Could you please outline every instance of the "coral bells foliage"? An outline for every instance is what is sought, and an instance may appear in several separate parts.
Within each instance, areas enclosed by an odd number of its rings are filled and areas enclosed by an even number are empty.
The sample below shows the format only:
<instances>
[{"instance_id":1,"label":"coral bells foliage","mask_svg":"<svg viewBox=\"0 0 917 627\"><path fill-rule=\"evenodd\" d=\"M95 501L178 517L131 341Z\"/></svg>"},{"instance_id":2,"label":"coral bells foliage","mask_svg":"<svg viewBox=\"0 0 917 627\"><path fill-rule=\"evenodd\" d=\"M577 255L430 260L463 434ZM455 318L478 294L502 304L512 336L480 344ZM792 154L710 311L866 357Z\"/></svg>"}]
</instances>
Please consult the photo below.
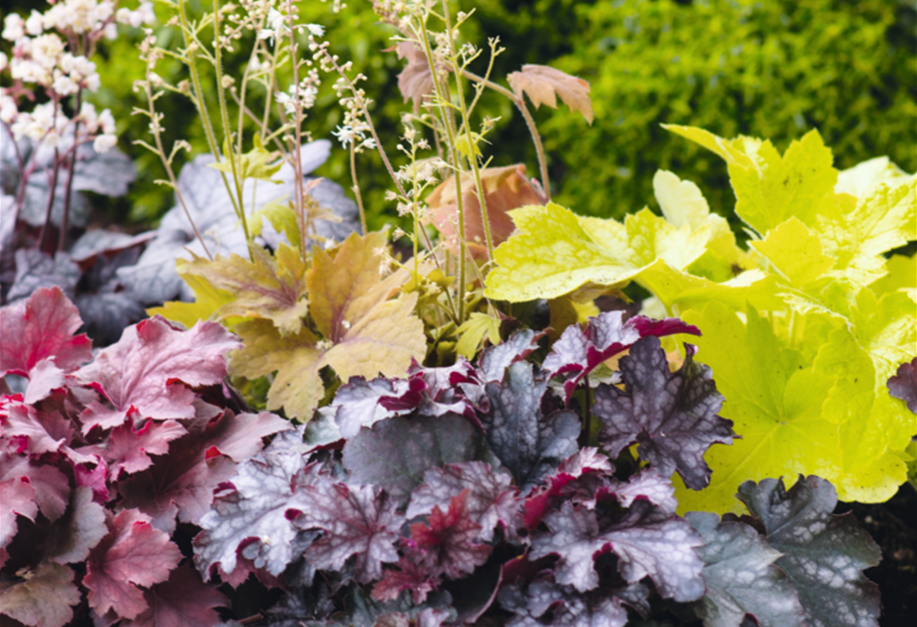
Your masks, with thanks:
<instances>
[{"instance_id":1,"label":"coral bells foliage","mask_svg":"<svg viewBox=\"0 0 917 627\"><path fill-rule=\"evenodd\" d=\"M193 539L194 563L206 582L221 581L235 587L252 578L283 591L261 625L461 624L484 620L515 626L597 624L620 627L639 617L657 616L668 601L709 625L739 625L747 617L761 625L876 625L878 594L860 572L878 561L877 547L851 518L831 515L837 497L830 484L816 477L800 478L790 490L777 480L743 484L740 495L756 521L753 525L708 514L679 517L671 477L677 471L690 486L703 487L711 476L702 456L712 443L732 443L731 423L717 415L722 401L707 368L696 363L689 345L679 367L670 366L657 336L700 332L677 320L624 319L615 311L567 331L538 366L540 334L524 329L469 362L461 358L451 367L411 366L406 378L350 378L308 424L279 433L262 451L240 464L232 477L220 484L210 510L196 521L203 530ZM600 421L586 447L579 444L590 375L593 418ZM627 350L614 377L596 370L607 358Z\"/></svg>"},{"instance_id":2,"label":"coral bells foliage","mask_svg":"<svg viewBox=\"0 0 917 627\"><path fill-rule=\"evenodd\" d=\"M212 625L220 619L214 608L226 604L224 596L203 581L183 555L173 534L178 522L197 524L210 505L214 488L234 474L238 463L261 451L263 437L285 429L289 424L275 415L242 413L223 383L226 372L225 352L238 346L238 340L214 323L202 323L185 332L156 317L127 329L120 341L93 356L87 336L74 334L82 324L77 310L58 288L40 289L26 300L0 310L0 375L24 378L24 393L12 394L5 382L0 400L0 614L33 627L54 627L85 623L135 625Z\"/></svg>"}]
</instances>

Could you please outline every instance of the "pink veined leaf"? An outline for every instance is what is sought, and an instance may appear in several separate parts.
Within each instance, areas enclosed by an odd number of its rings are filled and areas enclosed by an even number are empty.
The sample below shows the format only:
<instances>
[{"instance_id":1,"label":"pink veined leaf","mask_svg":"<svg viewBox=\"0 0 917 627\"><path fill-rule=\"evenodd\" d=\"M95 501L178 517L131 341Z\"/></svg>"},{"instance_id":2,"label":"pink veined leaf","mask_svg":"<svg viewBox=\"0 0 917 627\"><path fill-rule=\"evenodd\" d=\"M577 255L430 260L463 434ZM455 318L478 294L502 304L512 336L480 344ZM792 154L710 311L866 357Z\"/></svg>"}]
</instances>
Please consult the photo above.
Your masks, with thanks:
<instances>
[{"instance_id":1,"label":"pink veined leaf","mask_svg":"<svg viewBox=\"0 0 917 627\"><path fill-rule=\"evenodd\" d=\"M604 627L624 627L628 621L628 614L623 604L641 607L647 605L644 597L649 593L649 589L640 585L616 590L600 589L583 594L570 586L559 585L550 579L535 581L524 587L517 583L502 588L498 597L501 607L517 615L506 623L507 627L566 626L575 625L600 625Z\"/></svg>"},{"instance_id":2,"label":"pink veined leaf","mask_svg":"<svg viewBox=\"0 0 917 627\"><path fill-rule=\"evenodd\" d=\"M92 359L90 339L83 334L77 336L73 335L82 324L77 308L69 301L59 287L37 289L26 301L0 309L0 337L4 338L0 346L0 377L10 373L31 377L30 372L42 359L51 358L57 367L65 372L70 372L76 369L83 363Z\"/></svg>"},{"instance_id":3,"label":"pink veined leaf","mask_svg":"<svg viewBox=\"0 0 917 627\"><path fill-rule=\"evenodd\" d=\"M484 564L492 551L489 545L474 543L482 527L472 520L467 509L467 502L470 490L466 490L452 498L447 511L443 512L439 506L435 506L426 523L420 522L410 525L411 536L416 547L411 553L410 557L436 575L442 575L452 579L471 574L476 567Z\"/></svg>"},{"instance_id":4,"label":"pink veined leaf","mask_svg":"<svg viewBox=\"0 0 917 627\"><path fill-rule=\"evenodd\" d=\"M382 579L375 584L371 594L372 598L378 601L385 602L396 600L404 590L409 590L416 605L422 604L426 599L428 594L437 588L437 580L431 576L428 570L416 564L405 558L400 558L397 564L399 570L385 569Z\"/></svg>"},{"instance_id":5,"label":"pink veined leaf","mask_svg":"<svg viewBox=\"0 0 917 627\"><path fill-rule=\"evenodd\" d=\"M93 456L95 465L91 468L89 468L81 462L74 465L74 473L77 485L91 488L96 502L105 503L109 500L110 495L107 482L108 472L108 468L105 462L101 457Z\"/></svg>"},{"instance_id":6,"label":"pink veined leaf","mask_svg":"<svg viewBox=\"0 0 917 627\"><path fill-rule=\"evenodd\" d=\"M512 477L504 472L492 471L488 464L476 461L457 464L449 464L441 468L432 468L426 471L423 484L414 490L406 515L409 519L428 514L437 506L442 510L448 508L452 498L467 490L466 509L470 519L482 527L478 539L487 542L492 540L495 528L500 522L513 533L519 519L519 507L518 490L511 485Z\"/></svg>"},{"instance_id":7,"label":"pink veined leaf","mask_svg":"<svg viewBox=\"0 0 917 627\"><path fill-rule=\"evenodd\" d=\"M139 586L148 587L168 579L170 571L177 566L181 558L181 553L176 545L171 542L168 535L152 527L149 517L134 509L124 509L109 522L109 533L90 553L83 583L89 590L89 606L102 616L112 609L120 617L134 619L147 609L148 605Z\"/></svg>"},{"instance_id":8,"label":"pink veined leaf","mask_svg":"<svg viewBox=\"0 0 917 627\"><path fill-rule=\"evenodd\" d=\"M398 503L383 491L371 486L349 486L321 476L319 481L304 487L300 493L296 509L299 513L292 521L299 529L322 529L326 534L312 543L305 553L306 559L318 568L340 570L352 555L356 555L355 578L360 583L369 583L382 577L382 562L396 562L399 558L395 545L399 539L404 517L396 511Z\"/></svg>"},{"instance_id":9,"label":"pink veined leaf","mask_svg":"<svg viewBox=\"0 0 917 627\"><path fill-rule=\"evenodd\" d=\"M213 585L203 584L200 575L192 568L190 561L172 571L168 581L157 584L143 595L149 608L133 620L122 623L122 627L188 627L193 626L210 627L220 622L220 616L213 608L227 606L227 598Z\"/></svg>"},{"instance_id":10,"label":"pink veined leaf","mask_svg":"<svg viewBox=\"0 0 917 627\"><path fill-rule=\"evenodd\" d=\"M122 495L124 507L136 507L153 518L153 527L170 533L175 529L177 515L182 522L197 523L209 509L213 499L213 491L222 482L230 479L236 470L237 463L259 452L263 446L262 438L290 428L289 422L271 413L234 415L228 410L221 415L205 424L189 423L189 432L169 444L169 454L160 458L145 472L136 474L119 482L118 488Z\"/></svg>"},{"instance_id":11,"label":"pink veined leaf","mask_svg":"<svg viewBox=\"0 0 917 627\"><path fill-rule=\"evenodd\" d=\"M121 425L129 415L158 419L186 419L195 417L195 394L189 387L218 384L226 374L225 353L240 346L237 339L219 325L208 321L199 323L187 331L176 329L160 317L145 320L125 330L119 342L101 351L93 362L79 370L75 375L79 381L96 389L112 403L112 410L99 403L92 403L80 416L87 434L95 425L106 429Z\"/></svg>"},{"instance_id":12,"label":"pink veined leaf","mask_svg":"<svg viewBox=\"0 0 917 627\"><path fill-rule=\"evenodd\" d=\"M33 464L27 457L0 452L0 482L5 482L11 479L25 479L34 491L34 500L42 514L52 522L63 514L67 506L70 494L70 485L66 476L54 466Z\"/></svg>"},{"instance_id":13,"label":"pink veined leaf","mask_svg":"<svg viewBox=\"0 0 917 627\"><path fill-rule=\"evenodd\" d=\"M66 384L64 371L55 364L53 357L46 357L38 362L29 372L29 381L24 396L24 402L28 404L34 404L48 397L54 390L63 388Z\"/></svg>"}]
</instances>

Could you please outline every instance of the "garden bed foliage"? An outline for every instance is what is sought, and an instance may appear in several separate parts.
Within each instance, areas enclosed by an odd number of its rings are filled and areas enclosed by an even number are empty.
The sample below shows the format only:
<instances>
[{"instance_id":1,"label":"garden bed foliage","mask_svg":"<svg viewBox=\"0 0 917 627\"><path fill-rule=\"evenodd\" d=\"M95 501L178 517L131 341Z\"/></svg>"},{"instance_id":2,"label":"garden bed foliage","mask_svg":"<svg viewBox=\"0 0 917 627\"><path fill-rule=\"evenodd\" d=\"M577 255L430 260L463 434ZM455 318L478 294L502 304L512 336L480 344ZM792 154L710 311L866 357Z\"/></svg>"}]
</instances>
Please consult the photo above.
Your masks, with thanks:
<instances>
[{"instance_id":1,"label":"garden bed foliage","mask_svg":"<svg viewBox=\"0 0 917 627\"><path fill-rule=\"evenodd\" d=\"M4 19L13 87L3 87L0 247L0 569L0 620L11 625L157 627L536 625L876 626L882 610L878 587L863 574L881 559L880 547L839 502L882 503L914 477L917 396L915 232L915 179L883 156L839 172L818 131L810 131L781 154L770 141L743 136L727 140L695 127L666 127L724 159L737 202L729 220L711 209L697 185L661 169L652 180L662 216L644 208L621 221L581 216L553 202L545 149L529 107L565 105L591 123L595 114L588 81L550 67L526 63L500 81L492 75L499 41L482 50L459 38L470 16L433 2L373 3L380 20L398 30L395 51L405 65L398 84L412 111L402 118L404 166L393 167L374 125L362 75L331 52L322 25L301 22L294 4L244 2L190 15L184 2L162 3L182 44L146 29L140 51L145 73L135 84L151 139L140 144L158 158L176 202L155 230L129 234L92 226L89 193L121 196L134 177L134 165L115 147L114 120L81 99L99 86L92 57L99 38L156 20L151 8L70 0L27 18ZM485 93L502 97L526 119L539 166L533 178L523 164L496 164L486 155L496 122L476 109ZM329 157L331 142L309 137L307 120L325 76L333 76L345 117L335 134L350 155L350 190L311 174ZM411 231L368 231L356 157L375 150L395 186L386 194ZM208 150L176 168L188 142L164 143L164 97L187 97L199 115ZM224 73L223 59L246 36L254 39L241 79ZM155 71L164 57L185 66L191 78L173 85ZM480 75L471 68L482 55L490 62ZM93 19L66 21L88 7Z\"/></svg>"}]
</instances>

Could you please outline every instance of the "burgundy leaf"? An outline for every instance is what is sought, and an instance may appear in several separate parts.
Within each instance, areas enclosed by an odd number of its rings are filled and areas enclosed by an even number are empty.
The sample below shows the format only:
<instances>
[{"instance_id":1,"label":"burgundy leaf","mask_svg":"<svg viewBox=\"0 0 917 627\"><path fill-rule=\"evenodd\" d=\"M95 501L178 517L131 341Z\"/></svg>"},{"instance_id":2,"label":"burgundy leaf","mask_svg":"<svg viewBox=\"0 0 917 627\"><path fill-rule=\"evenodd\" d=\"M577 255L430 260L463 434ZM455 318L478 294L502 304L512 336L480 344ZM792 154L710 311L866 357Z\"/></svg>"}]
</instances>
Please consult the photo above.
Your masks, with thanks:
<instances>
[{"instance_id":1,"label":"burgundy leaf","mask_svg":"<svg viewBox=\"0 0 917 627\"><path fill-rule=\"evenodd\" d=\"M775 564L784 571L797 591L805 613L805 623L815 625L841 625L854 624L864 627L877 627L881 607L878 587L864 576L863 570L877 565L881 558L880 548L850 513L838 516L832 515L838 500L836 491L828 481L815 476L801 477L790 489L786 490L782 479L765 479L758 483L747 481L738 487L738 498L744 502L751 513L763 523L768 544L781 554Z\"/></svg>"},{"instance_id":2,"label":"burgundy leaf","mask_svg":"<svg viewBox=\"0 0 917 627\"><path fill-rule=\"evenodd\" d=\"M358 583L369 583L382 577L382 562L396 562L399 558L395 545L399 538L404 516L396 512L398 503L382 491L370 486L351 486L323 477L311 485L304 486L298 496L298 515L292 520L299 529L322 529L326 534L312 543L305 553L306 559L317 568L340 570L351 555L356 555L355 576Z\"/></svg>"},{"instance_id":3,"label":"burgundy leaf","mask_svg":"<svg viewBox=\"0 0 917 627\"><path fill-rule=\"evenodd\" d=\"M44 359L51 358L57 367L66 372L74 371L83 363L92 359L90 340L83 334L74 337L74 333L83 324L77 309L58 287L38 289L25 301L0 309L0 337L4 338L0 346L0 377L10 373L31 377L30 371Z\"/></svg>"},{"instance_id":4,"label":"burgundy leaf","mask_svg":"<svg viewBox=\"0 0 917 627\"><path fill-rule=\"evenodd\" d=\"M560 556L554 573L558 583L573 585L577 590L585 591L597 588L599 581L594 565L594 557L608 548L619 557L619 572L628 583L636 583L648 575L652 578L663 597L683 602L695 600L703 594L705 587L700 574L703 564L693 549L704 544L685 520L676 518L645 500L637 500L620 520L601 525L595 512L583 506L577 507L565 501L559 511L549 513L543 518L551 533L539 533L534 536L529 557L533 560L553 553Z\"/></svg>"},{"instance_id":5,"label":"burgundy leaf","mask_svg":"<svg viewBox=\"0 0 917 627\"><path fill-rule=\"evenodd\" d=\"M481 526L472 520L467 509L467 502L470 490L466 490L450 500L448 511L444 513L439 506L435 506L426 523L420 522L410 525L410 532L416 548L411 557L435 575L444 575L448 578L456 578L472 573L476 567L484 563L490 555L491 549L489 545L476 544L475 540L481 531Z\"/></svg>"},{"instance_id":6,"label":"burgundy leaf","mask_svg":"<svg viewBox=\"0 0 917 627\"><path fill-rule=\"evenodd\" d=\"M290 427L290 423L270 413L233 415L229 410L202 426L198 423L188 424L189 432L171 443L168 456L159 457L146 472L135 474L119 482L118 488L123 498L122 507L136 507L153 518L155 528L171 533L176 525L176 514L182 522L196 523L208 511L213 500L213 491L219 484L232 476L236 468L235 460L241 460L257 453L262 448L262 438Z\"/></svg>"},{"instance_id":7,"label":"burgundy leaf","mask_svg":"<svg viewBox=\"0 0 917 627\"><path fill-rule=\"evenodd\" d=\"M604 361L626 350L642 337L653 336L657 337L679 333L701 334L698 329L677 319L668 319L657 321L638 316L624 322L621 310L602 313L588 321L585 331L577 325L569 325L552 347L552 351L543 362L543 367L551 376L568 375L563 386L568 400L583 377Z\"/></svg>"},{"instance_id":8,"label":"burgundy leaf","mask_svg":"<svg viewBox=\"0 0 917 627\"><path fill-rule=\"evenodd\" d=\"M502 382L491 382L486 384L486 391L490 401L490 411L480 417L485 427L487 440L492 450L511 473L524 492L545 475L552 471L560 461L578 450L576 440L580 431L579 417L570 411L556 412L545 417L542 412L542 401L547 389L547 381L534 378L532 365L527 362L516 362L509 367Z\"/></svg>"},{"instance_id":9,"label":"burgundy leaf","mask_svg":"<svg viewBox=\"0 0 917 627\"><path fill-rule=\"evenodd\" d=\"M605 424L599 432L599 441L613 458L630 444L639 443L638 454L663 475L670 476L677 470L688 487L699 491L709 483L710 471L702 456L714 442L732 444L732 422L717 416L724 399L716 390L709 367L693 362L693 348L688 345L685 361L678 371L672 373L658 339L651 336L641 340L631 348L629 355L621 359L620 366L626 388L624 392L613 386L602 384L595 390L593 412Z\"/></svg>"},{"instance_id":10,"label":"burgundy leaf","mask_svg":"<svg viewBox=\"0 0 917 627\"><path fill-rule=\"evenodd\" d=\"M170 571L177 566L182 556L177 546L170 541L168 535L151 527L149 517L134 509L120 511L109 523L109 533L90 553L83 584L89 589L89 606L102 616L111 609L119 616L129 619L137 618L148 606L138 585L147 587L168 579Z\"/></svg>"},{"instance_id":11,"label":"burgundy leaf","mask_svg":"<svg viewBox=\"0 0 917 627\"><path fill-rule=\"evenodd\" d=\"M144 595L149 608L133 620L122 623L122 627L211 627L221 621L219 615L213 608L227 606L227 599L215 586L203 584L200 576L188 562L172 571L167 582L157 584Z\"/></svg>"},{"instance_id":12,"label":"burgundy leaf","mask_svg":"<svg viewBox=\"0 0 917 627\"><path fill-rule=\"evenodd\" d=\"M0 452L0 483L7 482L12 479L23 479L29 483L34 492L34 501L43 515L51 521L57 520L65 511L70 494L70 485L66 476L54 466L46 465L38 465L32 462L26 457ZM21 496L23 490L17 487L13 491Z\"/></svg>"},{"instance_id":13,"label":"burgundy leaf","mask_svg":"<svg viewBox=\"0 0 917 627\"><path fill-rule=\"evenodd\" d=\"M77 587L73 582L74 572L67 566L49 562L42 562L34 572L23 573L24 577L6 578L0 582L0 613L31 627L61 627L70 622L73 615L72 607L80 602L81 595Z\"/></svg>"},{"instance_id":14,"label":"burgundy leaf","mask_svg":"<svg viewBox=\"0 0 917 627\"><path fill-rule=\"evenodd\" d=\"M482 462L473 461L464 463L447 465L442 468L432 468L426 471L423 484L414 490L406 515L408 519L430 514L437 505L441 510L448 508L452 498L467 490L468 494L465 505L470 519L482 527L478 539L488 543L493 537L495 527L501 522L506 528L514 529L519 519L519 509L518 490L511 486L512 478L508 473L492 471L489 465Z\"/></svg>"},{"instance_id":15,"label":"burgundy leaf","mask_svg":"<svg viewBox=\"0 0 917 627\"><path fill-rule=\"evenodd\" d=\"M404 558L400 558L397 565L400 570L394 570L388 569L384 571L382 579L374 585L371 595L373 599L382 602L394 601L399 597L402 591L409 590L416 605L423 603L430 592L437 588L437 580L431 576L428 570Z\"/></svg>"},{"instance_id":16,"label":"burgundy leaf","mask_svg":"<svg viewBox=\"0 0 917 627\"><path fill-rule=\"evenodd\" d=\"M87 487L78 487L73 493L67 515L58 521L49 539L55 543L51 559L60 564L83 562L89 555L91 549L97 545L107 533L105 509L98 503L93 502L93 491Z\"/></svg>"},{"instance_id":17,"label":"burgundy leaf","mask_svg":"<svg viewBox=\"0 0 917 627\"><path fill-rule=\"evenodd\" d=\"M887 385L891 396L899 399L905 402L910 411L917 414L917 356L910 362L905 362L898 367L896 374L888 379Z\"/></svg>"},{"instance_id":18,"label":"burgundy leaf","mask_svg":"<svg viewBox=\"0 0 917 627\"><path fill-rule=\"evenodd\" d=\"M108 411L99 403L92 404L80 416L86 433L96 425L106 428L118 427L130 415L159 419L193 418L195 394L189 387L219 384L226 374L225 353L240 346L237 339L215 322L200 322L187 332L174 328L162 318L156 317L127 328L118 342L100 352L94 362L80 369L75 375L81 382L95 388L111 402L113 409Z\"/></svg>"},{"instance_id":19,"label":"burgundy leaf","mask_svg":"<svg viewBox=\"0 0 917 627\"><path fill-rule=\"evenodd\" d=\"M293 542L297 533L286 515L288 510L299 505L298 491L318 480L319 466L305 466L306 456L294 451L274 450L279 436L265 451L240 464L230 483L223 485L211 508L198 522L203 530L194 540L195 564L207 582L217 567L232 576L237 569L240 548L245 550L254 567L266 570L273 575L280 575L291 562L301 556L293 553Z\"/></svg>"},{"instance_id":20,"label":"burgundy leaf","mask_svg":"<svg viewBox=\"0 0 917 627\"><path fill-rule=\"evenodd\" d=\"M107 450L101 453L108 462L112 478L116 480L120 475L122 470L128 475L149 468L154 462L148 455L165 455L169 450L169 442L187 433L186 429L176 421L170 420L160 423L145 419L136 427L128 423L112 429L109 436Z\"/></svg>"},{"instance_id":21,"label":"burgundy leaf","mask_svg":"<svg viewBox=\"0 0 917 627\"><path fill-rule=\"evenodd\" d=\"M572 455L561 463L555 474L547 478L544 485L533 490L525 501L523 511L523 522L528 529L533 530L539 525L545 513L554 508L561 498L569 498L580 490L570 484L584 475L591 474L602 477L613 472L613 466L605 455L600 454L595 447L585 447Z\"/></svg>"},{"instance_id":22,"label":"burgundy leaf","mask_svg":"<svg viewBox=\"0 0 917 627\"><path fill-rule=\"evenodd\" d=\"M18 402L10 397L0 399L0 432L5 437L9 438L22 437L27 438L27 447L29 454L36 456L50 452L56 452L65 444L70 442L73 432L69 422L57 412L43 412L30 405Z\"/></svg>"}]
</instances>

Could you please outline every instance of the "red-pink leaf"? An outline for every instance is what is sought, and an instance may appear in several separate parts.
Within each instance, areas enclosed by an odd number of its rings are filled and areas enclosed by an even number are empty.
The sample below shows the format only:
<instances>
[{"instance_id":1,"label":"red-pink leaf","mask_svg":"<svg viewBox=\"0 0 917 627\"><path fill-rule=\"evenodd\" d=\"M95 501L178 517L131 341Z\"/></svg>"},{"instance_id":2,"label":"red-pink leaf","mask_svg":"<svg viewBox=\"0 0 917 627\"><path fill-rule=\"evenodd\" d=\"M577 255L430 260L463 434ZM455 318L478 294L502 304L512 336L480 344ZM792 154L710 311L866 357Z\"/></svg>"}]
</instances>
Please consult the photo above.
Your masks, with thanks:
<instances>
[{"instance_id":1,"label":"red-pink leaf","mask_svg":"<svg viewBox=\"0 0 917 627\"><path fill-rule=\"evenodd\" d=\"M0 482L0 547L6 547L15 535L18 529L16 517L20 515L34 521L38 509L34 500L35 490L25 477L14 477Z\"/></svg>"},{"instance_id":2,"label":"red-pink leaf","mask_svg":"<svg viewBox=\"0 0 917 627\"><path fill-rule=\"evenodd\" d=\"M238 340L216 323L200 322L187 332L173 328L164 319L157 317L141 322L125 330L119 342L101 351L93 362L75 373L78 380L102 393L114 407L114 411L105 411L99 403L91 404L80 416L86 433L96 425L106 428L118 427L133 411L144 417L159 419L194 418L195 393L188 387L211 385L221 382L226 373L225 353L240 346Z\"/></svg>"},{"instance_id":3,"label":"red-pink leaf","mask_svg":"<svg viewBox=\"0 0 917 627\"><path fill-rule=\"evenodd\" d=\"M415 604L419 605L425 601L428 594L437 588L437 582L426 569L419 566L402 557L397 564L400 570L386 570L381 580L377 582L372 591L371 596L375 600L383 602L393 601L398 598L403 590L410 590Z\"/></svg>"},{"instance_id":4,"label":"red-pink leaf","mask_svg":"<svg viewBox=\"0 0 917 627\"><path fill-rule=\"evenodd\" d=\"M126 423L112 430L108 442L108 450L101 453L108 461L113 480L118 478L122 470L128 475L151 467L153 461L148 455L164 455L169 451L169 442L186 434L187 430L176 421L170 420L160 423L148 420L137 429Z\"/></svg>"},{"instance_id":5,"label":"red-pink leaf","mask_svg":"<svg viewBox=\"0 0 917 627\"><path fill-rule=\"evenodd\" d=\"M73 432L69 422L56 411L51 413L39 411L35 407L18 402L10 397L0 400L0 416L1 421L0 434L6 438L22 437L26 438L28 453L35 456L50 452L56 452L71 439Z\"/></svg>"},{"instance_id":6,"label":"red-pink leaf","mask_svg":"<svg viewBox=\"0 0 917 627\"><path fill-rule=\"evenodd\" d=\"M48 397L53 390L63 388L65 384L65 372L55 365L53 357L46 357L38 362L29 372L29 382L24 395L24 402L28 404L34 404Z\"/></svg>"},{"instance_id":7,"label":"red-pink leaf","mask_svg":"<svg viewBox=\"0 0 917 627\"><path fill-rule=\"evenodd\" d=\"M25 479L34 490L34 500L42 514L52 522L61 516L65 511L70 494L70 486L67 477L54 466L33 464L27 457L0 452L0 482L5 482L11 479Z\"/></svg>"},{"instance_id":8,"label":"red-pink leaf","mask_svg":"<svg viewBox=\"0 0 917 627\"><path fill-rule=\"evenodd\" d=\"M148 608L143 593L137 586L149 586L167 579L171 570L176 567L181 559L181 554L177 546L170 541L168 535L151 527L149 517L134 509L123 510L109 522L109 534L91 551L83 583L89 590L89 606L102 616L111 609L120 617L134 619Z\"/></svg>"},{"instance_id":9,"label":"red-pink leaf","mask_svg":"<svg viewBox=\"0 0 917 627\"><path fill-rule=\"evenodd\" d=\"M204 584L199 575L188 562L173 570L167 582L156 585L144 595L149 608L134 620L123 623L122 627L210 627L221 621L219 616L213 607L226 607L227 599L213 586Z\"/></svg>"},{"instance_id":10,"label":"red-pink leaf","mask_svg":"<svg viewBox=\"0 0 917 627\"><path fill-rule=\"evenodd\" d=\"M470 518L466 502L471 491L467 489L451 499L448 511L444 512L436 505L426 523L415 523L410 526L411 536L417 548L416 561L435 575L442 574L449 578L456 578L472 573L476 567L484 563L490 555L491 549L489 545L475 544L474 541L482 528Z\"/></svg>"},{"instance_id":11,"label":"red-pink leaf","mask_svg":"<svg viewBox=\"0 0 917 627\"><path fill-rule=\"evenodd\" d=\"M4 338L0 346L0 377L12 372L26 377L42 359L52 358L56 366L66 372L70 372L92 358L90 340L84 335L72 336L82 324L77 308L70 302L58 287L37 289L26 301L0 309L0 337Z\"/></svg>"},{"instance_id":12,"label":"red-pink leaf","mask_svg":"<svg viewBox=\"0 0 917 627\"><path fill-rule=\"evenodd\" d=\"M136 507L153 518L155 528L171 533L175 529L176 515L184 522L196 523L208 511L213 500L213 490L222 482L231 478L236 469L235 459L240 461L259 452L262 447L262 438L290 427L290 423L271 413L233 415L228 411L203 425L198 421L188 425L189 433L171 443L168 455L159 459L145 472L134 475L120 482L118 488L123 497L122 506ZM208 458L207 451L215 447L223 454Z\"/></svg>"}]
</instances>

